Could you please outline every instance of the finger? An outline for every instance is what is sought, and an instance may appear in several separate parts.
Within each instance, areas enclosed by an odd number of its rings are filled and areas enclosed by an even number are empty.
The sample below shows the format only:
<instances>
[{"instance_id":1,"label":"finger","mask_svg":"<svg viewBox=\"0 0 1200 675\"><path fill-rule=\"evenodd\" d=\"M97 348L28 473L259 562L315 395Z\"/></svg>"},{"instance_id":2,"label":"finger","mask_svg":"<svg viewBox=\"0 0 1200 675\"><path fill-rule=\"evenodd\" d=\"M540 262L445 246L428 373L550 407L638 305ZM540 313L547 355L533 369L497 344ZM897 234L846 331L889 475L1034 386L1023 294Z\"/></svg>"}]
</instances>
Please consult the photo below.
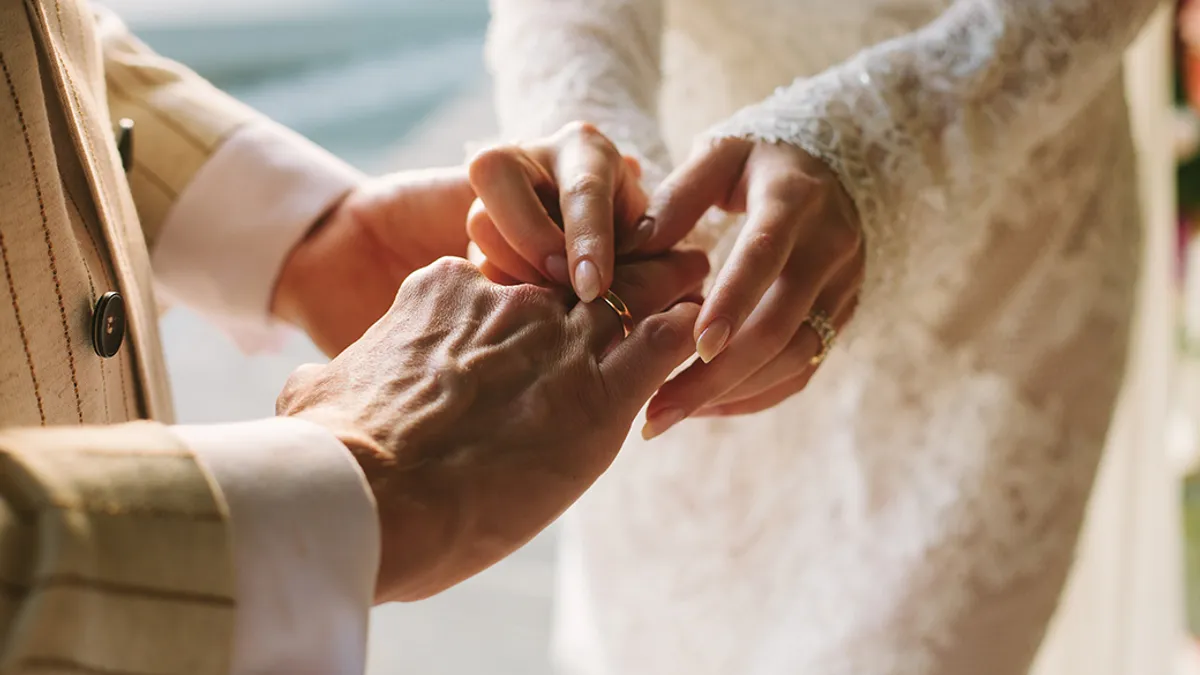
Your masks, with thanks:
<instances>
[{"instance_id":1,"label":"finger","mask_svg":"<svg viewBox=\"0 0 1200 675\"><path fill-rule=\"evenodd\" d=\"M695 413L696 417L730 416L752 414L772 408L802 390L808 383L814 371L806 371L767 390L753 397L730 403L704 409Z\"/></svg>"},{"instance_id":2,"label":"finger","mask_svg":"<svg viewBox=\"0 0 1200 675\"><path fill-rule=\"evenodd\" d=\"M840 223L827 223L820 208L823 201L818 184L792 167L788 156L766 154L763 162L756 162L748 179L747 206L748 218L730 256L713 285L696 327L697 350L703 360L711 361L726 347L767 290L789 261L812 266L817 273L818 288L840 268L849 256L841 248L847 239L839 232Z\"/></svg>"},{"instance_id":3,"label":"finger","mask_svg":"<svg viewBox=\"0 0 1200 675\"><path fill-rule=\"evenodd\" d=\"M734 388L697 411L694 415L700 415L701 411L723 406L755 398L775 388L785 382L796 381L798 377L803 380L802 388L816 372L821 364L812 362L823 348L818 334L806 325L798 331L794 340L787 348L753 375ZM849 319L852 309L839 315L832 320L839 333Z\"/></svg>"},{"instance_id":4,"label":"finger","mask_svg":"<svg viewBox=\"0 0 1200 675\"><path fill-rule=\"evenodd\" d=\"M820 353L823 347L818 333L808 324L802 321L789 343L780 353L763 365L749 377L719 396L712 399L706 406L719 405L752 397L805 372L815 372L817 365L812 364L813 359ZM854 311L861 276L847 265L847 271L840 273L824 290L813 306L813 313L821 312L828 316L836 331L840 333ZM732 347L726 358L733 353Z\"/></svg>"},{"instance_id":5,"label":"finger","mask_svg":"<svg viewBox=\"0 0 1200 675\"><path fill-rule=\"evenodd\" d=\"M695 250L676 250L655 258L618 266L612 291L625 303L636 323L686 298L693 298L698 292L710 269L706 254ZM587 339L594 352L602 353L622 336L623 330L619 315L602 299L591 303L580 303L573 309L569 320Z\"/></svg>"},{"instance_id":6,"label":"finger","mask_svg":"<svg viewBox=\"0 0 1200 675\"><path fill-rule=\"evenodd\" d=\"M641 163L636 157L628 155L622 156L622 161L626 168L632 175L635 180L641 180L643 173Z\"/></svg>"},{"instance_id":7,"label":"finger","mask_svg":"<svg viewBox=\"0 0 1200 675\"><path fill-rule=\"evenodd\" d=\"M503 271L506 275L526 283L543 283L548 277L529 263L513 248L496 227L487 209L482 201L477 199L470 209L467 220L467 230L472 242L477 246L494 267ZM558 269L565 273L565 257Z\"/></svg>"},{"instance_id":8,"label":"finger","mask_svg":"<svg viewBox=\"0 0 1200 675\"><path fill-rule=\"evenodd\" d=\"M613 405L631 419L644 403L675 369L694 353L694 345L689 338L690 330L699 310L697 305L684 303L676 305L666 312L654 315L641 322L630 335L614 347L600 362L599 375Z\"/></svg>"},{"instance_id":9,"label":"finger","mask_svg":"<svg viewBox=\"0 0 1200 675\"><path fill-rule=\"evenodd\" d=\"M647 409L648 424L658 433L665 431L670 425L718 399L760 370L775 357L784 351L799 329L821 288L821 281L814 277L812 266L793 264L792 269L777 280L747 322L745 328L733 341L721 358L711 362L697 361L662 387Z\"/></svg>"},{"instance_id":10,"label":"finger","mask_svg":"<svg viewBox=\"0 0 1200 675\"><path fill-rule=\"evenodd\" d=\"M480 248L477 243L473 241L469 241L467 247L467 252L466 256L467 260L478 267L488 262L487 256Z\"/></svg>"},{"instance_id":11,"label":"finger","mask_svg":"<svg viewBox=\"0 0 1200 675\"><path fill-rule=\"evenodd\" d=\"M478 267L481 273L492 282L507 286L515 285L525 283L509 275L498 267L491 263L475 242L469 242L467 250L467 259Z\"/></svg>"},{"instance_id":12,"label":"finger","mask_svg":"<svg viewBox=\"0 0 1200 675\"><path fill-rule=\"evenodd\" d=\"M752 145L739 140L730 140L716 143L695 154L686 162L670 174L656 190L650 201L649 215L653 218L653 229L647 241L637 250L651 253L667 250L685 237L710 207L728 205L729 197L736 189Z\"/></svg>"},{"instance_id":13,"label":"finger","mask_svg":"<svg viewBox=\"0 0 1200 675\"><path fill-rule=\"evenodd\" d=\"M560 189L560 205L565 233L568 264L572 274L572 285L582 302L590 302L609 289L612 281L615 237L614 202L619 171L624 169L620 154L608 139L592 126L584 124L563 146L556 162L555 173Z\"/></svg>"},{"instance_id":14,"label":"finger","mask_svg":"<svg viewBox=\"0 0 1200 675\"><path fill-rule=\"evenodd\" d=\"M510 146L485 150L473 158L469 167L469 179L474 190L483 203L496 230L518 255L546 278L564 284L569 282L562 273L565 265L561 264L564 244L563 234L547 212L536 191L536 186L552 183L552 179L541 166L520 149ZM507 269L506 261L496 261ZM484 248L491 258L491 250Z\"/></svg>"},{"instance_id":15,"label":"finger","mask_svg":"<svg viewBox=\"0 0 1200 675\"><path fill-rule=\"evenodd\" d=\"M654 230L654 219L646 214L649 199L640 183L641 171L640 165L632 157L624 157L623 170L619 173L614 204L616 233L615 240L617 255L629 254L639 249L648 241Z\"/></svg>"}]
</instances>

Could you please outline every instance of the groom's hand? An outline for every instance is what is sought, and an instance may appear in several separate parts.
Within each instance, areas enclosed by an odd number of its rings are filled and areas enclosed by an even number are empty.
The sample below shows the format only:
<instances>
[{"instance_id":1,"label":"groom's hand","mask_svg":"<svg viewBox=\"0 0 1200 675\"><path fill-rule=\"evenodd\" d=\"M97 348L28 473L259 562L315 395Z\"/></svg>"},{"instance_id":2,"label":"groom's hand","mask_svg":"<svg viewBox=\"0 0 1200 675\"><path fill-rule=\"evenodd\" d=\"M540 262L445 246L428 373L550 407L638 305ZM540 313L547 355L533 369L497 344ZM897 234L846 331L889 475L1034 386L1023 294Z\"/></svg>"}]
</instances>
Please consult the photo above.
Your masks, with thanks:
<instances>
[{"instance_id":1,"label":"groom's hand","mask_svg":"<svg viewBox=\"0 0 1200 675\"><path fill-rule=\"evenodd\" d=\"M339 202L292 251L279 274L271 310L277 317L306 331L315 344L330 357L342 351L387 311L406 276L444 256L465 256L467 248L466 217L474 196L465 167L401 172L372 179Z\"/></svg>"},{"instance_id":2,"label":"groom's hand","mask_svg":"<svg viewBox=\"0 0 1200 675\"><path fill-rule=\"evenodd\" d=\"M624 341L616 313L602 303L574 303L566 291L528 285L502 286L485 279L476 267L461 259L444 259L407 277L388 312L356 342L325 366L304 366L291 377L277 403L278 414L299 416L327 427L344 442L359 461L376 496L383 538L377 590L377 601L419 599L436 593L486 568L527 542L575 501L611 463L643 403L694 350L690 332L699 308L686 302L654 315L697 290L709 268L704 254L673 252L663 257L618 268L613 287L637 318L646 317Z\"/></svg>"}]
</instances>

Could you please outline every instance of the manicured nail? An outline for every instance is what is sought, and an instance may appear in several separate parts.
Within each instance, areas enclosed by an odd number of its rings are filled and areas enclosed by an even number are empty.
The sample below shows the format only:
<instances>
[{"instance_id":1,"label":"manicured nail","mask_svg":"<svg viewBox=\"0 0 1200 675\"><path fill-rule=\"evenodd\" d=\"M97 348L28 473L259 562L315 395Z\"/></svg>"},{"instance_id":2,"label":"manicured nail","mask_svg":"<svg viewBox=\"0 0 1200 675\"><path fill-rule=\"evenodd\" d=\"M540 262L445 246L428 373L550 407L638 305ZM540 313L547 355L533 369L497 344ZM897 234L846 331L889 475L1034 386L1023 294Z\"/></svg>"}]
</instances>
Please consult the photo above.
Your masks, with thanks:
<instances>
[{"instance_id":1,"label":"manicured nail","mask_svg":"<svg viewBox=\"0 0 1200 675\"><path fill-rule=\"evenodd\" d=\"M546 258L545 265L546 271L552 280L561 284L568 284L570 282L566 257L562 254L552 254Z\"/></svg>"},{"instance_id":2,"label":"manicured nail","mask_svg":"<svg viewBox=\"0 0 1200 675\"><path fill-rule=\"evenodd\" d=\"M710 362L723 351L730 336L731 326L727 319L717 319L711 323L701 334L696 343L696 352L705 363Z\"/></svg>"},{"instance_id":3,"label":"manicured nail","mask_svg":"<svg viewBox=\"0 0 1200 675\"><path fill-rule=\"evenodd\" d=\"M648 418L642 430L642 437L646 440L650 440L664 433L672 427L684 419L685 415L684 410L677 408L667 408L660 411L653 416Z\"/></svg>"},{"instance_id":4,"label":"manicured nail","mask_svg":"<svg viewBox=\"0 0 1200 675\"><path fill-rule=\"evenodd\" d=\"M581 301L587 303L593 301L598 297L600 289L600 279L598 271L594 263L585 259L576 264L574 281L575 289Z\"/></svg>"},{"instance_id":5,"label":"manicured nail","mask_svg":"<svg viewBox=\"0 0 1200 675\"><path fill-rule=\"evenodd\" d=\"M622 253L628 253L636 250L650 240L654 233L655 229L655 220L653 217L644 215L639 220L635 226L634 230L622 246Z\"/></svg>"}]
</instances>

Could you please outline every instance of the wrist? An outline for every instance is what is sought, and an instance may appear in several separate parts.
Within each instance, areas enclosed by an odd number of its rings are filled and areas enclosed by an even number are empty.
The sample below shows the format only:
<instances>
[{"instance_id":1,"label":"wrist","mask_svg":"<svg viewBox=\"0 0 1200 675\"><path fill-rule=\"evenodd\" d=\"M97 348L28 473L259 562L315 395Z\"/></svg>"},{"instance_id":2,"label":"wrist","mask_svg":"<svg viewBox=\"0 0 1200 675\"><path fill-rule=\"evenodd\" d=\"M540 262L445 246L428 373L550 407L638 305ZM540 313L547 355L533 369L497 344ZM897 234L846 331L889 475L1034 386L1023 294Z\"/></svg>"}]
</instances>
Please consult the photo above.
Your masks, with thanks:
<instances>
[{"instance_id":1,"label":"wrist","mask_svg":"<svg viewBox=\"0 0 1200 675\"><path fill-rule=\"evenodd\" d=\"M340 210L348 197L349 192L336 201L317 218L304 235L289 252L280 270L271 295L270 312L276 319L303 329L303 298L308 281L317 269L313 264L315 257L314 248L318 248L329 223Z\"/></svg>"},{"instance_id":2,"label":"wrist","mask_svg":"<svg viewBox=\"0 0 1200 675\"><path fill-rule=\"evenodd\" d=\"M455 482L452 477L418 459L399 457L341 408L329 405L307 406L295 383L290 383L281 394L278 414L282 417L291 417L319 426L344 446L359 468L375 503L380 548L373 603L417 601L430 597L454 583L446 580L445 561L454 556L458 527L455 504ZM392 439L417 456L415 440Z\"/></svg>"},{"instance_id":3,"label":"wrist","mask_svg":"<svg viewBox=\"0 0 1200 675\"><path fill-rule=\"evenodd\" d=\"M355 205L362 191L356 189L346 194L317 219L301 241L290 251L278 275L272 297L270 312L275 318L304 331L330 356L346 346L341 343L335 351L314 333L315 328L324 328L324 332L342 324L357 337L367 326L350 326L337 309L368 302L364 291L378 287L386 287L387 267L377 244L364 226ZM344 341L354 341L350 336Z\"/></svg>"}]
</instances>

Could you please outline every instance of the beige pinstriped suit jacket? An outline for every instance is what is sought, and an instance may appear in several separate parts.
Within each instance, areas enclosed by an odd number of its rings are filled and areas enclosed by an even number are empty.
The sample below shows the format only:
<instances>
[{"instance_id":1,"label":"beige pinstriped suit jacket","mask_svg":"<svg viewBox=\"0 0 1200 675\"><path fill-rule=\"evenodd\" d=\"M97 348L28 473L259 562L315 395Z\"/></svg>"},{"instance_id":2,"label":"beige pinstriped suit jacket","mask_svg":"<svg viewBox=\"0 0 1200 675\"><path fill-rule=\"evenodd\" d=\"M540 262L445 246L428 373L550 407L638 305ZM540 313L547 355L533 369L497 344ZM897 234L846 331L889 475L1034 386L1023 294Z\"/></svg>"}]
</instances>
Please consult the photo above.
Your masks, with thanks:
<instances>
[{"instance_id":1,"label":"beige pinstriped suit jacket","mask_svg":"<svg viewBox=\"0 0 1200 675\"><path fill-rule=\"evenodd\" d=\"M0 673L220 673L228 669L234 607L232 567L227 512L218 490L191 454L162 425L172 412L157 329L148 251L175 196L228 135L255 115L176 65L149 52L111 16L96 16L82 0L0 0L0 477ZM99 296L113 289L124 294L130 330L116 358L102 359L91 348L91 309ZM135 163L128 178L121 168L112 123L123 116L136 121Z\"/></svg>"}]
</instances>

